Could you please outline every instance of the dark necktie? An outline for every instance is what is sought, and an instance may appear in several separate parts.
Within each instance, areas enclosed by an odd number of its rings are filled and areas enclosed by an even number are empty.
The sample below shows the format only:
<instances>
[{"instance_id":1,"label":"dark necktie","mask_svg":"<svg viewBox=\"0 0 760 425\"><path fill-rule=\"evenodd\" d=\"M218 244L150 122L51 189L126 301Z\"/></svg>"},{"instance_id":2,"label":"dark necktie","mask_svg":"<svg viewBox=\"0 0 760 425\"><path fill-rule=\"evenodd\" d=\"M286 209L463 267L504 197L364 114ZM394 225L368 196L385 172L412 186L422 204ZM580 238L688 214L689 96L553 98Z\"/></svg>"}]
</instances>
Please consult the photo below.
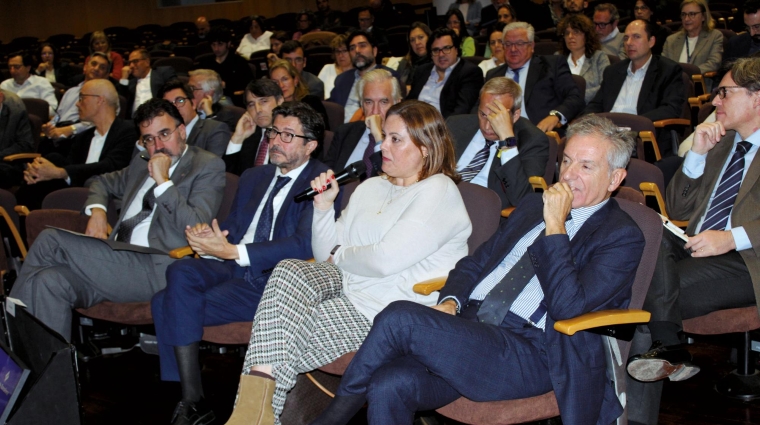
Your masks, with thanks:
<instances>
[{"instance_id":1,"label":"dark necktie","mask_svg":"<svg viewBox=\"0 0 760 425\"><path fill-rule=\"evenodd\" d=\"M528 251L526 251L522 256L503 278L485 297L478 311L477 315L479 322L499 326L503 321L515 300L535 275L535 271L532 264ZM544 229L532 243L534 243L546 235Z\"/></svg>"},{"instance_id":2,"label":"dark necktie","mask_svg":"<svg viewBox=\"0 0 760 425\"><path fill-rule=\"evenodd\" d=\"M148 190L144 195L142 202L142 210L132 217L123 220L119 227L116 239L116 241L130 243L132 233L135 227L149 216L152 212L155 202L154 189L158 186L155 184L148 189Z\"/></svg>"},{"instance_id":3,"label":"dark necktie","mask_svg":"<svg viewBox=\"0 0 760 425\"><path fill-rule=\"evenodd\" d=\"M374 167L372 162L370 158L375 152L376 141L373 135L370 132L369 137L369 142L367 147L364 152L363 157L363 161L366 167L366 178L371 177Z\"/></svg>"},{"instance_id":4,"label":"dark necktie","mask_svg":"<svg viewBox=\"0 0 760 425\"><path fill-rule=\"evenodd\" d=\"M469 182L482 170L488 159L491 147L495 142L486 139L484 148L478 151L474 157L467 166L459 172L462 178L462 181Z\"/></svg>"},{"instance_id":5,"label":"dark necktie","mask_svg":"<svg viewBox=\"0 0 760 425\"><path fill-rule=\"evenodd\" d=\"M709 206L702 225L700 231L711 230L724 230L728 222L729 217L741 185L745 163L745 156L751 147L751 143L746 141L742 141L737 144L736 149L730 160L729 164L725 170L722 176L714 197Z\"/></svg>"},{"instance_id":6,"label":"dark necktie","mask_svg":"<svg viewBox=\"0 0 760 425\"><path fill-rule=\"evenodd\" d=\"M267 155L269 143L268 139L265 135L261 141L259 146L254 164L256 166L264 165Z\"/></svg>"},{"instance_id":7,"label":"dark necktie","mask_svg":"<svg viewBox=\"0 0 760 425\"><path fill-rule=\"evenodd\" d=\"M259 218L253 240L254 243L259 242L268 241L270 237L274 217L273 204L273 200L278 193L292 178L285 176L278 176L274 187L270 193Z\"/></svg>"},{"instance_id":8,"label":"dark necktie","mask_svg":"<svg viewBox=\"0 0 760 425\"><path fill-rule=\"evenodd\" d=\"M512 69L512 70L514 74L513 79L514 82L518 84L519 84L519 74L520 70L524 67L518 67L520 68Z\"/></svg>"}]
</instances>

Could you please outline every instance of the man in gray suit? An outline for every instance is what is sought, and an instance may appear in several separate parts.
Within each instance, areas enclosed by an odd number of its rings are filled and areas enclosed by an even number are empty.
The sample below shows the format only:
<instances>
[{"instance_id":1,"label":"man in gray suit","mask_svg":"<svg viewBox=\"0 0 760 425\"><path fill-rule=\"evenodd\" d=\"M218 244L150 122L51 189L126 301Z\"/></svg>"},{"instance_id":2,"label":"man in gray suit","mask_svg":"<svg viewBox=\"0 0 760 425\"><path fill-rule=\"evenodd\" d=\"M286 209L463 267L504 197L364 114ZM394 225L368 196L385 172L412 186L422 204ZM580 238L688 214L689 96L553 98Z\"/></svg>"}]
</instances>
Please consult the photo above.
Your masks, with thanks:
<instances>
[{"instance_id":1,"label":"man in gray suit","mask_svg":"<svg viewBox=\"0 0 760 425\"><path fill-rule=\"evenodd\" d=\"M31 248L11 294L25 303L31 313L65 338L71 338L71 308L89 307L103 301L128 302L149 301L153 294L166 286L165 270L173 260L165 252L186 245L185 228L199 222L209 222L216 214L220 206L225 184L224 164L221 159L199 148L186 145L186 130L181 115L170 102L160 99L151 99L139 107L135 116L144 146L150 158L147 162L138 156L134 157L129 166L121 170L99 176L90 187L90 194L83 211L90 216L86 232L89 238L50 228L42 232ZM123 208L108 242L99 239L107 239L106 207L111 197L123 199ZM114 250L110 245L115 241L133 245L132 249Z\"/></svg>"},{"instance_id":2,"label":"man in gray suit","mask_svg":"<svg viewBox=\"0 0 760 425\"><path fill-rule=\"evenodd\" d=\"M6 156L14 154L34 151L34 147L30 122L24 104L18 96L5 90L0 90L0 160ZM0 188L7 189L13 186L20 184L23 178L23 170L20 165L0 162Z\"/></svg>"},{"instance_id":3,"label":"man in gray suit","mask_svg":"<svg viewBox=\"0 0 760 425\"><path fill-rule=\"evenodd\" d=\"M481 90L477 115L457 115L449 117L446 122L453 136L457 161L457 170L462 176L463 180L489 188L496 192L502 200L502 208L515 206L525 194L533 191L528 178L534 176L544 176L546 165L549 158L549 138L527 119L520 117L521 109L521 87L511 79L504 77L496 77L489 80Z\"/></svg>"},{"instance_id":4,"label":"man in gray suit","mask_svg":"<svg viewBox=\"0 0 760 425\"><path fill-rule=\"evenodd\" d=\"M164 84L159 92L160 97L174 104L183 118L187 134L187 145L196 146L215 154L220 157L224 155L232 133L225 124L214 120L201 119L197 113L192 90L189 86L178 79L173 79Z\"/></svg>"}]
</instances>

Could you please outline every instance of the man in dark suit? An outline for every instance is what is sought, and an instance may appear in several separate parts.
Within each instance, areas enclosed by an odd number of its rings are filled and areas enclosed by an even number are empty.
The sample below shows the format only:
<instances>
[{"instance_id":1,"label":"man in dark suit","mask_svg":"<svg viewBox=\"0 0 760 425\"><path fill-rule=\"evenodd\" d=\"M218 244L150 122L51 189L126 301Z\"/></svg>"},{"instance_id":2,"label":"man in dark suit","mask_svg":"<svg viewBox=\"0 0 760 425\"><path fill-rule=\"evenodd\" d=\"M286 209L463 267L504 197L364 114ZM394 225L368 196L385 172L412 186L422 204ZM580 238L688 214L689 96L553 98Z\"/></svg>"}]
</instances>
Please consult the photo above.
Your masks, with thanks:
<instances>
[{"instance_id":1,"label":"man in dark suit","mask_svg":"<svg viewBox=\"0 0 760 425\"><path fill-rule=\"evenodd\" d=\"M196 146L221 157L225 154L228 143L231 137L231 133L225 124L214 120L201 119L197 113L192 90L189 86L178 79L171 79L159 91L158 96L174 104L182 115L188 135L186 143L190 146Z\"/></svg>"},{"instance_id":2,"label":"man in dark suit","mask_svg":"<svg viewBox=\"0 0 760 425\"><path fill-rule=\"evenodd\" d=\"M250 82L245 91L246 111L237 123L235 130L230 139L224 158L227 171L240 176L247 168L267 164L269 157L268 139L265 130L271 126L273 121L272 111L284 101L282 92L278 84L270 79L260 79Z\"/></svg>"},{"instance_id":3,"label":"man in dark suit","mask_svg":"<svg viewBox=\"0 0 760 425\"><path fill-rule=\"evenodd\" d=\"M628 58L606 68L604 72L601 87L582 113L620 112L643 116L654 121L670 118L677 118L681 116L683 106L686 101L684 92L681 67L676 63L664 57L652 55L651 50L656 41L653 35L654 28L650 22L642 20L635 20L626 27L624 43ZM664 157L672 152L671 143L662 141L659 145Z\"/></svg>"},{"instance_id":4,"label":"man in dark suit","mask_svg":"<svg viewBox=\"0 0 760 425\"><path fill-rule=\"evenodd\" d=\"M24 104L18 96L10 92L0 89L0 158L19 153L34 152L34 142L30 122ZM23 169L21 165L4 162L0 162L0 188L8 189L23 182Z\"/></svg>"},{"instance_id":5,"label":"man in dark suit","mask_svg":"<svg viewBox=\"0 0 760 425\"><path fill-rule=\"evenodd\" d=\"M122 68L122 75L118 86L121 95L125 96L127 100L128 117L132 117L139 106L151 98L158 97L158 92L163 85L169 80L176 77L176 73L172 67L166 66L159 67L154 70L151 69L150 58L148 51L144 49L139 49L130 53L127 65Z\"/></svg>"},{"instance_id":6,"label":"man in dark suit","mask_svg":"<svg viewBox=\"0 0 760 425\"><path fill-rule=\"evenodd\" d=\"M742 34L737 35L729 39L723 56L723 63L726 64L739 58L744 57L748 57L760 51L760 0L748 0L744 2L743 9L744 24L747 30Z\"/></svg>"},{"instance_id":7,"label":"man in dark suit","mask_svg":"<svg viewBox=\"0 0 760 425\"><path fill-rule=\"evenodd\" d=\"M378 60L382 60L383 57L390 55L390 47L385 28L389 28L382 25L375 25L375 12L369 7L365 7L358 10L357 14L357 18L359 25L359 30L364 31L372 36L377 43L378 51ZM394 22L391 26L395 26Z\"/></svg>"},{"instance_id":8,"label":"man in dark suit","mask_svg":"<svg viewBox=\"0 0 760 425\"><path fill-rule=\"evenodd\" d=\"M412 424L415 411L435 409L464 396L479 402L530 397L554 390L564 424L610 424L624 411L606 374L603 337L592 333L578 333L571 337L554 331L554 322L597 310L627 307L632 285L645 243L638 225L609 197L626 175L625 167L633 149L633 140L605 119L593 115L576 121L569 127L560 182L543 193L526 196L506 223L470 257L460 260L440 292L438 305L431 308L408 302L394 302L376 317L372 329L346 371L331 407L314 423L335 425L347 422L354 410L369 402L368 423Z\"/></svg>"},{"instance_id":9,"label":"man in dark suit","mask_svg":"<svg viewBox=\"0 0 760 425\"><path fill-rule=\"evenodd\" d=\"M433 63L420 66L415 70L407 99L416 99L429 103L438 109L444 118L454 114L466 114L476 105L478 97L478 92L483 85L483 77L481 69L467 60L461 59L460 39L456 32L448 28L439 28L432 33L427 42L427 50L431 55Z\"/></svg>"},{"instance_id":10,"label":"man in dark suit","mask_svg":"<svg viewBox=\"0 0 760 425\"><path fill-rule=\"evenodd\" d=\"M186 133L181 115L171 103L162 99L152 99L139 107L135 117L150 160L135 156L127 168L99 176L92 185L83 211L90 216L85 237L54 229L44 230L32 245L11 295L23 301L31 313L67 340L71 334L72 308L86 308L107 300L118 302L146 301L166 285L165 270L173 260L165 253L186 245L185 228L199 222L209 222L216 214L221 203L225 184L224 165L221 159L199 148L185 145ZM106 211L111 198L123 199L120 216L109 238ZM115 241L132 245L128 250L114 250L111 246Z\"/></svg>"},{"instance_id":11,"label":"man in dark suit","mask_svg":"<svg viewBox=\"0 0 760 425\"><path fill-rule=\"evenodd\" d=\"M521 95L520 87L514 81L504 77L497 77L488 81L481 91L477 115L455 115L448 118L446 122L452 134L457 161L457 169L463 180L489 188L498 194L502 201L502 208L516 206L526 194L533 191L528 179L532 176L543 176L549 156L549 138L528 120L520 117L521 107L520 101Z\"/></svg>"},{"instance_id":12,"label":"man in dark suit","mask_svg":"<svg viewBox=\"0 0 760 425\"><path fill-rule=\"evenodd\" d=\"M572 120L581 112L585 104L584 100L572 78L566 59L560 56L533 56L534 42L534 28L525 22L514 22L505 26L503 39L506 63L489 71L486 76L486 81L498 76L505 76L514 80L520 85L523 93L522 106L522 116L527 118L543 132L554 130Z\"/></svg>"},{"instance_id":13,"label":"man in dark suit","mask_svg":"<svg viewBox=\"0 0 760 425\"><path fill-rule=\"evenodd\" d=\"M361 104L363 113L367 118L363 121L359 121L342 125L337 129L329 149L325 156L325 163L336 172L357 161L365 161L368 170L360 177L362 181L368 177L377 176L381 170L382 160L379 153L382 140L382 126L388 110L392 106L401 101L401 94L398 82L390 72L382 69L377 69L364 74L358 84L358 90L362 93Z\"/></svg>"},{"instance_id":14,"label":"man in dark suit","mask_svg":"<svg viewBox=\"0 0 760 425\"><path fill-rule=\"evenodd\" d=\"M57 153L51 153L43 157L39 157L29 164L24 172L25 182L16 193L17 203L32 210L41 208L42 201L46 195L56 190L68 187L82 187L90 177L119 170L127 166L130 162L136 141L139 136L133 124L116 117L116 111L119 105L118 95L114 87L109 81L102 79L92 79L85 83L79 92L77 106L79 118L95 126L73 137L69 152L66 157Z\"/></svg>"},{"instance_id":15,"label":"man in dark suit","mask_svg":"<svg viewBox=\"0 0 760 425\"><path fill-rule=\"evenodd\" d=\"M230 132L234 131L239 120L245 112L245 109L229 104L223 104L220 102L223 96L222 79L216 71L205 69L196 69L189 72L189 79L188 84L193 92L193 100L199 115L202 119L212 119L223 123L227 125Z\"/></svg>"},{"instance_id":16,"label":"man in dark suit","mask_svg":"<svg viewBox=\"0 0 760 425\"><path fill-rule=\"evenodd\" d=\"M163 380L181 381L182 397L172 424L210 424L215 416L204 402L198 358L198 346L205 326L252 320L270 273L277 263L285 258L308 259L312 257L311 246L312 202L295 203L294 196L310 185L310 181L328 169L325 165L309 157L325 134L322 117L307 105L296 102L287 102L273 110L274 120L270 140L270 164L247 170L241 177L238 191L228 218L220 226L215 219L211 224L199 223L186 232L188 241L197 253L215 258L189 259L174 263L167 271L167 288L153 296L152 304L161 360L161 376ZM283 140L287 132L307 137Z\"/></svg>"},{"instance_id":17,"label":"man in dark suit","mask_svg":"<svg viewBox=\"0 0 760 425\"><path fill-rule=\"evenodd\" d=\"M230 31L224 27L215 28L208 34L207 38L214 55L203 60L199 61L197 68L204 69L208 69L216 71L224 82L224 86L223 93L231 99L235 92L242 91L250 81L254 79L253 73L246 59L236 53L232 47Z\"/></svg>"}]
</instances>

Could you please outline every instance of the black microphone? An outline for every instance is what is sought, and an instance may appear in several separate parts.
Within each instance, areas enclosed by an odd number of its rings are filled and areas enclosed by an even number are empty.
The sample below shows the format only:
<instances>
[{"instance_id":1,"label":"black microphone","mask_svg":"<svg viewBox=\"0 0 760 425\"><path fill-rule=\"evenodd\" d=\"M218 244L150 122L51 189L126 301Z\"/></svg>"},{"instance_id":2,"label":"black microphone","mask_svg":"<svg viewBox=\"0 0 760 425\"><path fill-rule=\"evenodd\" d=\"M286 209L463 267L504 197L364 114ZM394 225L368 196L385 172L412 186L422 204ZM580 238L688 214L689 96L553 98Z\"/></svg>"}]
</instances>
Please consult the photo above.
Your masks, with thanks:
<instances>
[{"instance_id":1,"label":"black microphone","mask_svg":"<svg viewBox=\"0 0 760 425\"><path fill-rule=\"evenodd\" d=\"M359 178L362 174L366 172L366 164L362 161L358 161L348 165L344 170L339 173L335 174L335 181L340 184L346 183L351 180ZM320 193L310 187L294 197L295 202L300 202L313 199L313 198ZM327 188L331 187L331 183L328 183Z\"/></svg>"}]
</instances>

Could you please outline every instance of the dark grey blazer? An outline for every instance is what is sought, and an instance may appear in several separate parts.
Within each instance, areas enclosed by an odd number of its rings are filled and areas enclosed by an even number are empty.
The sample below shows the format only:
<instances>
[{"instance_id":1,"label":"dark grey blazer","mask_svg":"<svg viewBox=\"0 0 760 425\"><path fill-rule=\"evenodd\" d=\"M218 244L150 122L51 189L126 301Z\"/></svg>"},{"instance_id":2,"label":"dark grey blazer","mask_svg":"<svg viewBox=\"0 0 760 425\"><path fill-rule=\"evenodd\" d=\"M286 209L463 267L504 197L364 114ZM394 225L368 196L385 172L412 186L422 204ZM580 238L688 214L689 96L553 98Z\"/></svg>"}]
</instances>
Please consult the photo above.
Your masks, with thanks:
<instances>
[{"instance_id":1,"label":"dark grey blazer","mask_svg":"<svg viewBox=\"0 0 760 425\"><path fill-rule=\"evenodd\" d=\"M323 162L329 167L336 172L345 168L348 160L360 140L366 129L366 124L362 121L340 125L336 131L328 152L325 153Z\"/></svg>"},{"instance_id":2,"label":"dark grey blazer","mask_svg":"<svg viewBox=\"0 0 760 425\"><path fill-rule=\"evenodd\" d=\"M231 138L231 133L227 125L219 121L199 119L193 128L191 132L187 137L187 144L191 146L195 146L208 151L220 157L224 155L226 151L227 145Z\"/></svg>"},{"instance_id":3,"label":"dark grey blazer","mask_svg":"<svg viewBox=\"0 0 760 425\"><path fill-rule=\"evenodd\" d=\"M544 176L549 154L549 141L547 136L528 120L520 117L514 126L514 133L518 140L518 156L502 165L497 157L492 162L488 179L488 188L497 193L502 201L502 208L516 206L524 195L533 191L528 179L532 176ZM479 129L479 121L477 115L470 114L468 115L455 115L448 118L446 123L452 134L456 156L458 161Z\"/></svg>"},{"instance_id":4,"label":"dark grey blazer","mask_svg":"<svg viewBox=\"0 0 760 425\"><path fill-rule=\"evenodd\" d=\"M0 107L0 160L4 157L13 154L35 152L30 122L24 104L16 94L1 89L5 99Z\"/></svg>"}]
</instances>

